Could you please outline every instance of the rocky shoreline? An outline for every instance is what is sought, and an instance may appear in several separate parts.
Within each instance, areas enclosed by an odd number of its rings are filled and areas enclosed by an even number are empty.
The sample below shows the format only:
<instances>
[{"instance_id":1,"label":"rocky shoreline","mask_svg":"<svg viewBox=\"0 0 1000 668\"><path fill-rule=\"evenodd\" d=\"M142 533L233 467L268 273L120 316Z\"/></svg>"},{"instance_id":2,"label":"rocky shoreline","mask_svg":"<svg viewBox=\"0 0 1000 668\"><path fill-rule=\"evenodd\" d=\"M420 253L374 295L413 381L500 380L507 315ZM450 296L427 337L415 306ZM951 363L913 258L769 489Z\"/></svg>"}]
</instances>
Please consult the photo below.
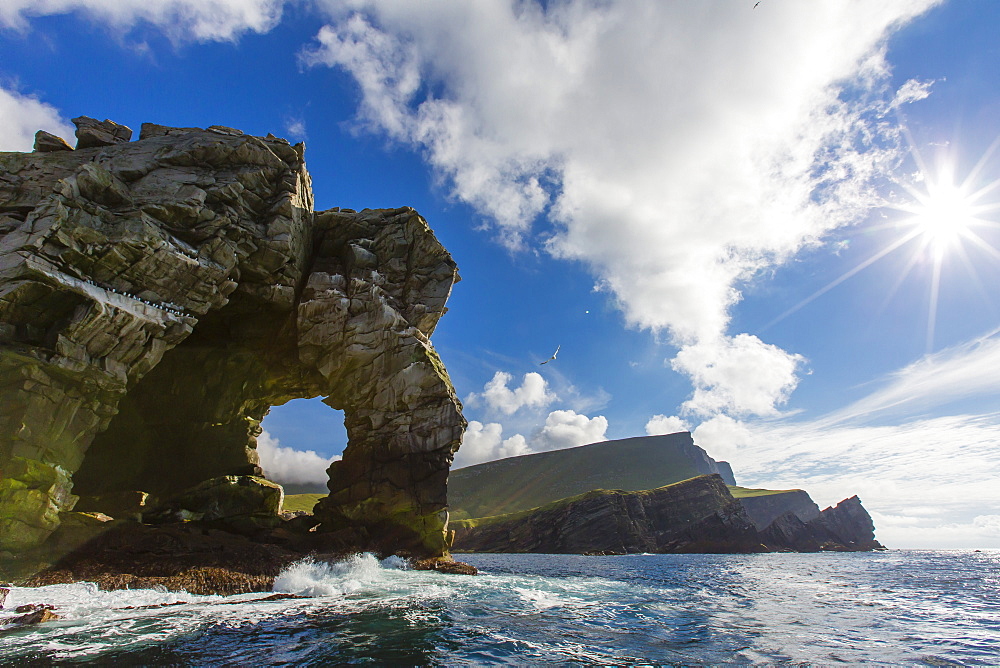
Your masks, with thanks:
<instances>
[{"instance_id":1,"label":"rocky shoreline","mask_svg":"<svg viewBox=\"0 0 1000 668\"><path fill-rule=\"evenodd\" d=\"M635 553L721 553L851 551L866 551L884 549L875 539L873 522L855 495L805 521L793 512L784 512L764 527L758 527L742 502L733 497L721 476L715 474L701 476L655 489L633 492L614 490L596 490L524 512L456 522L455 552L575 553L601 555Z\"/></svg>"},{"instance_id":2,"label":"rocky shoreline","mask_svg":"<svg viewBox=\"0 0 1000 668\"><path fill-rule=\"evenodd\" d=\"M147 588L162 588L199 595L232 595L271 591L276 577L286 566L306 558L330 561L342 560L354 553L326 535L282 526L245 535L221 528L219 523L189 521L170 524L150 525L134 522L119 523L101 532L38 571L13 580L18 586L32 587L79 582L93 582L103 590ZM446 558L411 560L411 567L417 570L431 570L452 574L476 574L475 567ZM34 565L22 561L22 568L30 568Z\"/></svg>"}]
</instances>

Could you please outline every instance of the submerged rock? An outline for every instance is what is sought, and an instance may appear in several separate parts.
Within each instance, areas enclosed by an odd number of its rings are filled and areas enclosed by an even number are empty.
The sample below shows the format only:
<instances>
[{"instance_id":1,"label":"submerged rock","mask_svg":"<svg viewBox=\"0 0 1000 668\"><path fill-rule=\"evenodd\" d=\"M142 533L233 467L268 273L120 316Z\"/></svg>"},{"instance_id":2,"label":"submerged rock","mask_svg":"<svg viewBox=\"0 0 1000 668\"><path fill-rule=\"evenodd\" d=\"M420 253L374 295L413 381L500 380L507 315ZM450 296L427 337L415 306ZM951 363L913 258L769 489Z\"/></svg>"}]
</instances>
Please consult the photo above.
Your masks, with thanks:
<instances>
[{"instance_id":1,"label":"submerged rock","mask_svg":"<svg viewBox=\"0 0 1000 668\"><path fill-rule=\"evenodd\" d=\"M331 494L316 509L319 533L333 533L352 548L436 558L447 553L446 480L465 425L451 382L429 340L458 276L454 261L413 208L314 211L310 177L304 165L304 146L219 126L204 129L144 125L138 142L129 142L131 130L113 122L79 117L77 149L0 154L0 434L0 552L23 553L41 546L80 496L87 497L86 508L119 518L145 519L152 503L121 507L121 494L149 494L163 507L210 515L212 511L184 507L191 489L229 475L245 480L262 474L255 446L261 420L271 406L301 397L318 397L344 412L349 441L342 460L329 468Z\"/></svg>"},{"instance_id":2,"label":"submerged rock","mask_svg":"<svg viewBox=\"0 0 1000 668\"><path fill-rule=\"evenodd\" d=\"M416 561L411 565L414 570L424 571L431 570L448 574L467 575L478 575L478 569L470 564L463 562L445 559L426 559Z\"/></svg>"}]
</instances>

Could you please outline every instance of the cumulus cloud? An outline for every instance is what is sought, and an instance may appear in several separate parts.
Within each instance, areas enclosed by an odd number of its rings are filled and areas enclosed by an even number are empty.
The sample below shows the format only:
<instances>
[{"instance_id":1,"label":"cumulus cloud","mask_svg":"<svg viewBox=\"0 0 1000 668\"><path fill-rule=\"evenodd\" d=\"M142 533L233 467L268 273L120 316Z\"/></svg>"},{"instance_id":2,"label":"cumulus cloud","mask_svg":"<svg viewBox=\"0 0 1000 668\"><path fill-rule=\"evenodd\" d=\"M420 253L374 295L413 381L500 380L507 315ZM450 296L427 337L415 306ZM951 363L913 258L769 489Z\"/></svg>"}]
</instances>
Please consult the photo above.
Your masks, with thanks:
<instances>
[{"instance_id":1,"label":"cumulus cloud","mask_svg":"<svg viewBox=\"0 0 1000 668\"><path fill-rule=\"evenodd\" d=\"M660 414L652 416L645 426L646 435L661 435L675 433L685 431L690 431L690 425L684 420L677 416L667 416Z\"/></svg>"},{"instance_id":2,"label":"cumulus cloud","mask_svg":"<svg viewBox=\"0 0 1000 668\"><path fill-rule=\"evenodd\" d=\"M466 399L467 404L474 405L484 402L488 408L506 415L510 415L523 408L540 408L549 404L557 398L555 394L549 390L546 380L539 374L535 372L526 373L523 377L520 387L511 389L507 386L513 379L512 375L505 372L497 371L492 379L486 383L482 393L471 393Z\"/></svg>"},{"instance_id":3,"label":"cumulus cloud","mask_svg":"<svg viewBox=\"0 0 1000 668\"><path fill-rule=\"evenodd\" d=\"M878 199L876 183L897 165L904 149L885 111L926 94L927 85L911 81L896 95L887 89L886 36L937 0L772 2L765 13L723 0L690 3L653 1L522 2L487 0L471 3L350 0L325 3L334 19L302 54L305 63L343 68L356 79L361 95L360 121L372 130L419 149L455 195L491 219L498 234L508 245L539 244L555 257L581 261L590 267L599 289L612 293L630 325L668 332L675 345L699 347L685 359L707 351L726 355L743 342L726 341L730 308L741 299L740 285L822 239L830 230L859 221ZM687 408L772 413L795 382L776 378L763 401L750 401L744 373L725 376L681 363L681 372L693 371L697 394ZM784 371L795 358L757 342L756 354L771 353Z\"/></svg>"},{"instance_id":4,"label":"cumulus cloud","mask_svg":"<svg viewBox=\"0 0 1000 668\"><path fill-rule=\"evenodd\" d=\"M72 145L75 131L74 127L65 120L56 108L33 97L0 87L0 151L32 151L36 131L43 130L64 138Z\"/></svg>"},{"instance_id":5,"label":"cumulus cloud","mask_svg":"<svg viewBox=\"0 0 1000 668\"><path fill-rule=\"evenodd\" d=\"M695 443L706 450L713 458L729 460L737 454L741 448L752 442L752 436L750 430L741 422L726 415L717 415L698 425L692 433L692 437Z\"/></svg>"},{"instance_id":6,"label":"cumulus cloud","mask_svg":"<svg viewBox=\"0 0 1000 668\"><path fill-rule=\"evenodd\" d=\"M312 450L302 451L280 445L280 441L265 431L257 438L257 451L260 458L260 464L266 476L277 483L324 483L328 480L326 470L332 462L340 459L340 457L324 458Z\"/></svg>"},{"instance_id":7,"label":"cumulus cloud","mask_svg":"<svg viewBox=\"0 0 1000 668\"><path fill-rule=\"evenodd\" d=\"M591 418L571 410L557 410L552 412L547 416L544 426L532 437L531 446L534 451L541 451L562 449L606 440L605 434L608 427L608 420L603 416L598 416Z\"/></svg>"},{"instance_id":8,"label":"cumulus cloud","mask_svg":"<svg viewBox=\"0 0 1000 668\"><path fill-rule=\"evenodd\" d=\"M589 417L570 410L555 410L548 415L543 426L536 430L529 439L518 433L504 440L502 424L497 423L483 423L473 420L469 422L461 447L456 455L454 467L462 467L498 459L545 451L574 447L604 440L609 421L603 416Z\"/></svg>"},{"instance_id":9,"label":"cumulus cloud","mask_svg":"<svg viewBox=\"0 0 1000 668\"><path fill-rule=\"evenodd\" d=\"M798 382L796 371L805 360L802 356L789 353L750 334L740 334L734 337L720 337L701 341L696 344L683 347L671 362L672 369L690 376L695 388L694 396L681 407L684 412L699 415L712 415L722 412L738 415L775 415L778 406L786 401Z\"/></svg>"},{"instance_id":10,"label":"cumulus cloud","mask_svg":"<svg viewBox=\"0 0 1000 668\"><path fill-rule=\"evenodd\" d=\"M527 454L531 452L527 445L525 438L518 433L507 439L502 439L502 426L498 423L489 423L485 424L471 419L465 432L462 444L455 458L453 466L457 468L476 464L488 461Z\"/></svg>"},{"instance_id":11,"label":"cumulus cloud","mask_svg":"<svg viewBox=\"0 0 1000 668\"><path fill-rule=\"evenodd\" d=\"M285 0L145 0L138 2L131 0L5 0L0 5L0 26L25 29L32 17L78 12L89 17L96 22L126 30L141 22L146 22L157 26L172 38L206 41L219 40L233 40L246 31L262 33L268 32L280 21Z\"/></svg>"}]
</instances>

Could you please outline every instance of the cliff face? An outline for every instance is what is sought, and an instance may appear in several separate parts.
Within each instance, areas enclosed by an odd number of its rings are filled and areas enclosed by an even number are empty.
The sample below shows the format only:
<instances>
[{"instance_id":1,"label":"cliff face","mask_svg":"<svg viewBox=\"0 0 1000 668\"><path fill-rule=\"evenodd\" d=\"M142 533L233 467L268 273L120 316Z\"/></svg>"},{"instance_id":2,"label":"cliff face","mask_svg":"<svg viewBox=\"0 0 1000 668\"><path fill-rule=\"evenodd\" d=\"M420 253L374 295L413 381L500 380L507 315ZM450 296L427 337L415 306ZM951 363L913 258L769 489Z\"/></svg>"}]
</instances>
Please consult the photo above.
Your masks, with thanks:
<instances>
[{"instance_id":1,"label":"cliff face","mask_svg":"<svg viewBox=\"0 0 1000 668\"><path fill-rule=\"evenodd\" d=\"M874 524L857 497L852 497L804 522L791 512L781 515L765 529L758 530L741 502L733 497L719 475L708 475L652 490L636 492L597 490L524 512L456 522L455 550L474 552L597 553L666 553L689 552L717 553L783 551L865 551L883 548L874 538Z\"/></svg>"},{"instance_id":2,"label":"cliff face","mask_svg":"<svg viewBox=\"0 0 1000 668\"><path fill-rule=\"evenodd\" d=\"M803 552L826 551L866 551L884 549L874 536L874 523L857 496L853 496L832 507L826 508L810 521L804 522L792 513L785 514L775 519L762 533L762 540L770 546Z\"/></svg>"},{"instance_id":3,"label":"cliff face","mask_svg":"<svg viewBox=\"0 0 1000 668\"><path fill-rule=\"evenodd\" d=\"M253 137L229 128L171 128L144 123L138 142L126 127L80 117L76 150L40 132L35 154L0 153L0 550L23 551L44 541L81 494L98 498L137 489L167 500L211 478L260 474L255 446L261 420L270 407L299 397L317 397L345 412L349 443L342 460L330 467L330 494L316 509L320 531L334 535L342 546L434 556L447 552L446 480L465 424L449 378L429 340L457 277L456 265L419 214L408 208L356 212L336 209L316 213L302 147L274 137Z\"/></svg>"},{"instance_id":4,"label":"cliff face","mask_svg":"<svg viewBox=\"0 0 1000 668\"><path fill-rule=\"evenodd\" d=\"M562 553L602 552L632 553L641 552L751 552L763 550L756 531L741 505L730 495L722 478L717 475L709 475L642 492L632 492L597 490L532 511L482 520L456 523L455 549L462 551Z\"/></svg>"},{"instance_id":5,"label":"cliff face","mask_svg":"<svg viewBox=\"0 0 1000 668\"><path fill-rule=\"evenodd\" d=\"M783 515L790 513L802 522L808 522L820 516L820 509L804 490L788 490L775 493L745 496L736 495L758 530L764 530L776 519Z\"/></svg>"},{"instance_id":6,"label":"cliff face","mask_svg":"<svg viewBox=\"0 0 1000 668\"><path fill-rule=\"evenodd\" d=\"M449 500L454 518L482 517L522 511L595 489L648 490L701 475L720 474L727 484L735 484L729 464L712 460L703 449L695 445L689 433L680 433L606 441L573 448L509 458L468 467L452 471L449 483Z\"/></svg>"}]
</instances>

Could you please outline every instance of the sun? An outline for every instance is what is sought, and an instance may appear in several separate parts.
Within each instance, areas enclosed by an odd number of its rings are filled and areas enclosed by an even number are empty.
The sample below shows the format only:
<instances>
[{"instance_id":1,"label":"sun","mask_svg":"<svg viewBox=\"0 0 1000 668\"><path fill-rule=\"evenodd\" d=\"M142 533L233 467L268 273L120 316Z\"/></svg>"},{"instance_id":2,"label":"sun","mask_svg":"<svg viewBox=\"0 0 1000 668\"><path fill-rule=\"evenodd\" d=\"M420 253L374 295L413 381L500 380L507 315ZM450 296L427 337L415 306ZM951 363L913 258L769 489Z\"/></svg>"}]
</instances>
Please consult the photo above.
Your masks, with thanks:
<instances>
[{"instance_id":1,"label":"sun","mask_svg":"<svg viewBox=\"0 0 1000 668\"><path fill-rule=\"evenodd\" d=\"M1000 234L1000 222L995 221L995 213L999 210L1000 177L980 186L989 159L1000 146L999 137L982 156L976 165L961 179L956 179L958 161L952 156L940 155L932 169L915 148L911 151L918 170L904 180L895 181L903 192L882 203L883 217L887 222L868 229L892 230L895 236L873 254L766 324L762 329L766 329L888 255L910 249L909 256L898 272L896 283L887 291L890 298L911 272L921 266L929 268L929 287L926 344L928 353L933 350L942 274L952 255L966 267L975 282L979 282L973 255L977 254L994 264L1000 262L1000 250L989 242Z\"/></svg>"},{"instance_id":2,"label":"sun","mask_svg":"<svg viewBox=\"0 0 1000 668\"><path fill-rule=\"evenodd\" d=\"M961 240L978 221L976 206L971 196L965 189L950 182L928 183L926 192L913 192L915 202L899 208L912 214L909 223L922 241L938 256L958 246Z\"/></svg>"},{"instance_id":3,"label":"sun","mask_svg":"<svg viewBox=\"0 0 1000 668\"><path fill-rule=\"evenodd\" d=\"M971 230L984 222L980 217L987 208L977 203L984 191L972 192L968 178L960 184L955 183L953 168L949 162L941 166L934 179L922 179L918 185L905 185L910 197L908 202L891 207L910 215L903 218L898 224L909 232L909 236L918 240L922 248L928 249L938 258L950 251L958 248L963 238L971 240L977 236Z\"/></svg>"}]
</instances>

